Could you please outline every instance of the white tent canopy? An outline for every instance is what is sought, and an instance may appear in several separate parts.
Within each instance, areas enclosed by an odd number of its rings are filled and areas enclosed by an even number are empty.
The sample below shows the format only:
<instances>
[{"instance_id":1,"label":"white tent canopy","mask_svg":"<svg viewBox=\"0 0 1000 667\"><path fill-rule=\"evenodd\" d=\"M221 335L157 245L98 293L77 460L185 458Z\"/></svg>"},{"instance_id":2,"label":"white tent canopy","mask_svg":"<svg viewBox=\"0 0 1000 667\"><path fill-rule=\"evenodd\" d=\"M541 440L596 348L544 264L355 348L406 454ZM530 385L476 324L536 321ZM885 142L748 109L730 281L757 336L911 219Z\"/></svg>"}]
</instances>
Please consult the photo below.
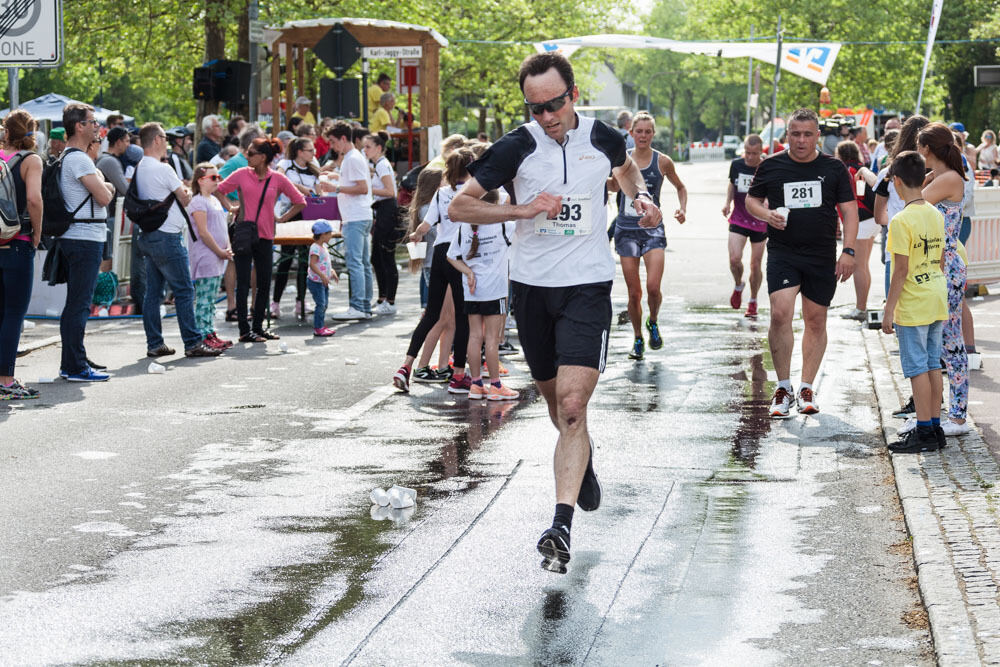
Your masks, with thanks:
<instances>
[{"instance_id":1,"label":"white tent canopy","mask_svg":"<svg viewBox=\"0 0 1000 667\"><path fill-rule=\"evenodd\" d=\"M666 50L680 53L708 55L725 58L743 58L750 57L774 65L777 60L777 42L714 42L682 41L638 35L608 34L573 37L536 43L535 47L539 52L558 51L568 57L580 47L649 49ZM820 84L825 84L841 47L841 43L829 42L782 42L781 69Z\"/></svg>"},{"instance_id":2,"label":"white tent canopy","mask_svg":"<svg viewBox=\"0 0 1000 667\"><path fill-rule=\"evenodd\" d=\"M64 107L71 103L80 103L80 102L59 94L50 93L21 104L16 108L27 110L37 121L61 122ZM117 114L123 115L126 123L134 122L134 118L116 111L99 107L95 107L94 117L101 123L106 123L108 115ZM0 111L0 118L4 117L10 112L10 108Z\"/></svg>"}]
</instances>

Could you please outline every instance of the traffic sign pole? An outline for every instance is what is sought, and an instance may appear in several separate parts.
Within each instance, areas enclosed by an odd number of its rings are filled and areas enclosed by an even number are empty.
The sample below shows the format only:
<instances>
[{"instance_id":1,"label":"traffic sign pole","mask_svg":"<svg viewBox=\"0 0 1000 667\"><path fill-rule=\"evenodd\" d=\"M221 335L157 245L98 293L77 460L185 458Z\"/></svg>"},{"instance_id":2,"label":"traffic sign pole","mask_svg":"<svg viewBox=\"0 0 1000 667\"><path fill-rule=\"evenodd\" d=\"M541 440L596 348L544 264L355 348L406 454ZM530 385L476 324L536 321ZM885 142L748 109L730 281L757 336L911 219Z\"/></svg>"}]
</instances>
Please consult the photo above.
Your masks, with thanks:
<instances>
[{"instance_id":1,"label":"traffic sign pole","mask_svg":"<svg viewBox=\"0 0 1000 667\"><path fill-rule=\"evenodd\" d=\"M9 97L10 104L9 108L12 110L19 106L19 68L15 67L7 68Z\"/></svg>"}]
</instances>

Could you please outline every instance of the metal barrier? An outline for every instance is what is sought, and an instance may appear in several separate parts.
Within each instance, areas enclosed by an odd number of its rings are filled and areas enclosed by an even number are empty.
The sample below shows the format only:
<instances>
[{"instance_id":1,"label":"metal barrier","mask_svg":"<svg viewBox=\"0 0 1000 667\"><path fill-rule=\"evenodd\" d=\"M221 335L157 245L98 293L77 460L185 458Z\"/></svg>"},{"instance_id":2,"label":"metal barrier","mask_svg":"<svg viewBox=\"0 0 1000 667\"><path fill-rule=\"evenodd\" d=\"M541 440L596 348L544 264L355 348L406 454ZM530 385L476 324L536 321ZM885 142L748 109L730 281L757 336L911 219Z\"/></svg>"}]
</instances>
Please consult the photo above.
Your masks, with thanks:
<instances>
[{"instance_id":1,"label":"metal barrier","mask_svg":"<svg viewBox=\"0 0 1000 667\"><path fill-rule=\"evenodd\" d=\"M725 155L722 142L703 142L701 143L694 143L690 144L690 161L725 160Z\"/></svg>"},{"instance_id":2,"label":"metal barrier","mask_svg":"<svg viewBox=\"0 0 1000 667\"><path fill-rule=\"evenodd\" d=\"M968 284L983 284L1000 281L1000 188L976 188L974 195L976 215L971 217L971 232L966 248L969 261L967 278Z\"/></svg>"}]
</instances>

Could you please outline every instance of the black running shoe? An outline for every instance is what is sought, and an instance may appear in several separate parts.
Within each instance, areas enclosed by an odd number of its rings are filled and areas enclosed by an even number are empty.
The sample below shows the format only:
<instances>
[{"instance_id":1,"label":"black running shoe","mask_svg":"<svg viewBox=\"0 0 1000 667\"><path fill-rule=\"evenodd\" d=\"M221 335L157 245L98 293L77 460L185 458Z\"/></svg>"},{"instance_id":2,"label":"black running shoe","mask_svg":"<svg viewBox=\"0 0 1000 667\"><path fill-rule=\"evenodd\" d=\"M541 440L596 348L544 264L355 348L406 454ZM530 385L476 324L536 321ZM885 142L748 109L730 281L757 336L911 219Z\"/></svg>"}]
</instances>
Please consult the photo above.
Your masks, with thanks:
<instances>
[{"instance_id":1,"label":"black running shoe","mask_svg":"<svg viewBox=\"0 0 1000 667\"><path fill-rule=\"evenodd\" d=\"M916 412L913 398L911 395L907 402L897 410L892 413L892 416L897 418L906 419L916 416Z\"/></svg>"},{"instance_id":2,"label":"black running shoe","mask_svg":"<svg viewBox=\"0 0 1000 667\"><path fill-rule=\"evenodd\" d=\"M566 566L570 559L570 534L560 527L553 526L544 531L537 545L537 551L544 556L540 566L547 571L563 574L567 573Z\"/></svg>"},{"instance_id":3,"label":"black running shoe","mask_svg":"<svg viewBox=\"0 0 1000 667\"><path fill-rule=\"evenodd\" d=\"M505 341L500 344L498 348L500 356L504 356L517 354L520 350L508 341Z\"/></svg>"},{"instance_id":4,"label":"black running shoe","mask_svg":"<svg viewBox=\"0 0 1000 667\"><path fill-rule=\"evenodd\" d=\"M662 348L663 342L657 323L651 321L648 317L645 325L650 335L650 348L653 350L658 350Z\"/></svg>"},{"instance_id":5,"label":"black running shoe","mask_svg":"<svg viewBox=\"0 0 1000 667\"><path fill-rule=\"evenodd\" d=\"M593 468L593 441L591 438L590 445L590 456L587 467L585 471L578 496L577 503L581 510L590 512L598 509L601 502L602 490Z\"/></svg>"},{"instance_id":6,"label":"black running shoe","mask_svg":"<svg viewBox=\"0 0 1000 667\"><path fill-rule=\"evenodd\" d=\"M888 449L894 453L919 453L937 451L940 447L940 443L937 434L933 428L923 427L918 427L911 431L902 439L888 445Z\"/></svg>"},{"instance_id":7,"label":"black running shoe","mask_svg":"<svg viewBox=\"0 0 1000 667\"><path fill-rule=\"evenodd\" d=\"M642 360L644 356L645 343L641 337L635 339L632 349L628 356L629 359L638 360Z\"/></svg>"},{"instance_id":8,"label":"black running shoe","mask_svg":"<svg viewBox=\"0 0 1000 667\"><path fill-rule=\"evenodd\" d=\"M418 382L437 383L446 382L449 378L443 378L434 370L429 367L431 366L426 366L413 372L413 380Z\"/></svg>"}]
</instances>

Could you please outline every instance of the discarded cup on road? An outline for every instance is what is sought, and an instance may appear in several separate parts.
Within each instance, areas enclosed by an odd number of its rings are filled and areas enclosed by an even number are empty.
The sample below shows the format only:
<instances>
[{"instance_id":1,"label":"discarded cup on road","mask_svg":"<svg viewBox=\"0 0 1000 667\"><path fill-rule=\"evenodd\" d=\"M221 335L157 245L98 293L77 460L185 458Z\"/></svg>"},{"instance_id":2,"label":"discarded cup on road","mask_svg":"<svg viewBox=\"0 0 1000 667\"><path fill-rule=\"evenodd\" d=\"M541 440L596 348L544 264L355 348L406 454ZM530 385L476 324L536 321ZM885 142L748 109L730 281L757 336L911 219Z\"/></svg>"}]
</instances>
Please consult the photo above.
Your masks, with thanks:
<instances>
[{"instance_id":1,"label":"discarded cup on road","mask_svg":"<svg viewBox=\"0 0 1000 667\"><path fill-rule=\"evenodd\" d=\"M164 374L166 371L166 367L162 365L155 362L151 362L146 370L150 374Z\"/></svg>"},{"instance_id":2,"label":"discarded cup on road","mask_svg":"<svg viewBox=\"0 0 1000 667\"><path fill-rule=\"evenodd\" d=\"M411 500L415 502L417 495L417 491L414 489L398 486L400 485L393 485L387 492L391 494L395 490L402 494L408 496Z\"/></svg>"},{"instance_id":3,"label":"discarded cup on road","mask_svg":"<svg viewBox=\"0 0 1000 667\"><path fill-rule=\"evenodd\" d=\"M39 377L37 381L38 384L45 384L54 383L54 378L48 377Z\"/></svg>"},{"instance_id":4,"label":"discarded cup on road","mask_svg":"<svg viewBox=\"0 0 1000 667\"><path fill-rule=\"evenodd\" d=\"M370 498L373 504L383 507L390 505L390 499L388 493L384 490L380 488L376 488L371 491Z\"/></svg>"},{"instance_id":5,"label":"discarded cup on road","mask_svg":"<svg viewBox=\"0 0 1000 667\"><path fill-rule=\"evenodd\" d=\"M389 509L389 517L397 527L407 524L415 509L412 505L408 507L397 509L395 508Z\"/></svg>"},{"instance_id":6,"label":"discarded cup on road","mask_svg":"<svg viewBox=\"0 0 1000 667\"><path fill-rule=\"evenodd\" d=\"M359 362L359 360L355 358L345 358L345 365L357 365Z\"/></svg>"},{"instance_id":7,"label":"discarded cup on road","mask_svg":"<svg viewBox=\"0 0 1000 667\"><path fill-rule=\"evenodd\" d=\"M373 504L370 509L370 516L373 520L378 521L386 520L391 518L392 511L390 507Z\"/></svg>"},{"instance_id":8,"label":"discarded cup on road","mask_svg":"<svg viewBox=\"0 0 1000 667\"><path fill-rule=\"evenodd\" d=\"M394 509L399 509L411 507L414 505L414 499L403 488L394 486L387 492L389 503Z\"/></svg>"},{"instance_id":9,"label":"discarded cup on road","mask_svg":"<svg viewBox=\"0 0 1000 667\"><path fill-rule=\"evenodd\" d=\"M286 342L283 341L279 343L279 350L282 352L287 352L288 350L288 346Z\"/></svg>"}]
</instances>

